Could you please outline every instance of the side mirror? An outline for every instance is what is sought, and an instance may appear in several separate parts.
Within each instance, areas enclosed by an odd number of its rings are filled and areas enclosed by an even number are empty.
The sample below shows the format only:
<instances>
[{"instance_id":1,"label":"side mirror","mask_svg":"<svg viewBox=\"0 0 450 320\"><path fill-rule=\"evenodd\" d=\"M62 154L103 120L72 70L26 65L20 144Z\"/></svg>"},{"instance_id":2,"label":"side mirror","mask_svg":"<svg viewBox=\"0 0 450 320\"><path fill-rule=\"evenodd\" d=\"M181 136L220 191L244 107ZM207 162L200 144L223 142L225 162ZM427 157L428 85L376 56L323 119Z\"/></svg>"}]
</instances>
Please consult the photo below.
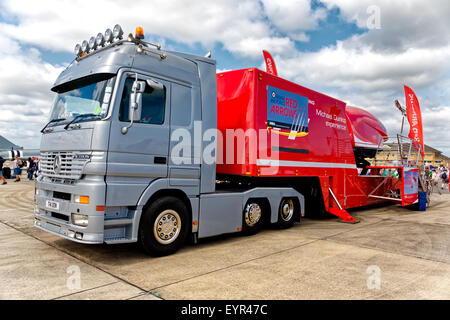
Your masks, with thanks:
<instances>
[{"instance_id":1,"label":"side mirror","mask_svg":"<svg viewBox=\"0 0 450 320\"><path fill-rule=\"evenodd\" d=\"M146 82L144 81L139 81L135 80L133 84L132 91L130 97L129 115L129 119L133 121L138 121L141 119L142 107L142 94L145 90Z\"/></svg>"},{"instance_id":2,"label":"side mirror","mask_svg":"<svg viewBox=\"0 0 450 320\"><path fill-rule=\"evenodd\" d=\"M132 89L130 96L129 113L130 124L126 127L122 127L121 132L125 135L133 125L134 121L138 121L141 119L142 107L142 94L145 90L146 82L137 80L137 74L136 79L133 84Z\"/></svg>"}]
</instances>

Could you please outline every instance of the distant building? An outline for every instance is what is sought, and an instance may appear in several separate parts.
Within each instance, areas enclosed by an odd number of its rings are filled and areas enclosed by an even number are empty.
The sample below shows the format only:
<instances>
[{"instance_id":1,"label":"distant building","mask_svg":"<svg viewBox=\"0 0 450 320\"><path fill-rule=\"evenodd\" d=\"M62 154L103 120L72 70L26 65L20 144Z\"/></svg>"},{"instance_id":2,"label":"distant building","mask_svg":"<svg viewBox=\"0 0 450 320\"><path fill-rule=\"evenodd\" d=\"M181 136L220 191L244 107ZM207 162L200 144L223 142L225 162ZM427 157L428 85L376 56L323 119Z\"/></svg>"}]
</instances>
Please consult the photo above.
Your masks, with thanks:
<instances>
[{"instance_id":1,"label":"distant building","mask_svg":"<svg viewBox=\"0 0 450 320\"><path fill-rule=\"evenodd\" d=\"M7 139L0 135L0 151L8 151L12 149L17 150L23 150L23 147L16 145Z\"/></svg>"},{"instance_id":2,"label":"distant building","mask_svg":"<svg viewBox=\"0 0 450 320\"><path fill-rule=\"evenodd\" d=\"M374 161L372 161L372 164L377 165L387 165L392 164L393 161L399 160L398 144L392 143L386 143L384 146L382 151L378 151L377 155ZM445 155L440 151L425 144L424 147L424 155L425 165L431 165L437 167L443 165L447 167L450 165L450 158ZM409 158L411 160L416 160L418 152L412 147L411 154ZM409 153L409 144L405 144L403 148L403 153Z\"/></svg>"}]
</instances>

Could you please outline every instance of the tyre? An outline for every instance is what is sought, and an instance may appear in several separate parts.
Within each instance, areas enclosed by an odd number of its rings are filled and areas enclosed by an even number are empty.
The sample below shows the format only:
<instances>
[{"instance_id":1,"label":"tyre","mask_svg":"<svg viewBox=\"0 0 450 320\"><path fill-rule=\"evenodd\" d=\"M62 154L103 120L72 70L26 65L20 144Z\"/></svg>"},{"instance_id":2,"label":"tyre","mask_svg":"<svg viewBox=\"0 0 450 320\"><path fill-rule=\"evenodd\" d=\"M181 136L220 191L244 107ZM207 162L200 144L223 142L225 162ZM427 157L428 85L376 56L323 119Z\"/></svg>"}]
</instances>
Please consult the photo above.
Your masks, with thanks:
<instances>
[{"instance_id":1,"label":"tyre","mask_svg":"<svg viewBox=\"0 0 450 320\"><path fill-rule=\"evenodd\" d=\"M279 209L278 212L278 220L276 224L277 227L281 229L286 229L292 227L295 221L296 203L294 199L290 198L283 198L280 203Z\"/></svg>"},{"instance_id":2,"label":"tyre","mask_svg":"<svg viewBox=\"0 0 450 320\"><path fill-rule=\"evenodd\" d=\"M188 211L183 201L175 197L167 196L158 199L148 206L141 218L139 229L139 241L143 249L152 256L163 256L171 254L175 252L184 244L189 233L190 224Z\"/></svg>"},{"instance_id":3,"label":"tyre","mask_svg":"<svg viewBox=\"0 0 450 320\"><path fill-rule=\"evenodd\" d=\"M254 200L249 200L245 206L243 212L242 233L245 235L253 235L259 232L262 228L264 224L265 208L264 204L260 201Z\"/></svg>"}]
</instances>

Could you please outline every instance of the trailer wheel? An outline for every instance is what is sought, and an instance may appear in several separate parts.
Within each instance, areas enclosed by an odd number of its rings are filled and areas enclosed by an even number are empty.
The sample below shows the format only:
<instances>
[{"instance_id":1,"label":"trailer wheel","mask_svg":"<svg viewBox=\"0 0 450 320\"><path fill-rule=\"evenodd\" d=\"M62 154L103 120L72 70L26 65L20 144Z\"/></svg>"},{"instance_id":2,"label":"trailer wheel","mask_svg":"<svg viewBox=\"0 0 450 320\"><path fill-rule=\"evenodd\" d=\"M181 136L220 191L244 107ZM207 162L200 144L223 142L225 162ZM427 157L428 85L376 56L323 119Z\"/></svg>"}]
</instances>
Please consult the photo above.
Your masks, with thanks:
<instances>
[{"instance_id":1,"label":"trailer wheel","mask_svg":"<svg viewBox=\"0 0 450 320\"><path fill-rule=\"evenodd\" d=\"M295 214L296 206L293 198L283 198L280 203L279 209L278 212L278 220L276 224L277 227L281 229L286 229L292 227L295 221Z\"/></svg>"},{"instance_id":2,"label":"trailer wheel","mask_svg":"<svg viewBox=\"0 0 450 320\"><path fill-rule=\"evenodd\" d=\"M260 231L264 224L264 206L261 202L253 200L249 200L245 206L243 213L243 222L242 233L245 235L253 235Z\"/></svg>"},{"instance_id":3,"label":"trailer wheel","mask_svg":"<svg viewBox=\"0 0 450 320\"><path fill-rule=\"evenodd\" d=\"M139 241L144 250L149 254L153 256L162 256L171 254L177 251L185 242L189 229L188 216L188 211L184 203L179 198L168 196L156 200L146 209L141 218L139 230Z\"/></svg>"}]
</instances>

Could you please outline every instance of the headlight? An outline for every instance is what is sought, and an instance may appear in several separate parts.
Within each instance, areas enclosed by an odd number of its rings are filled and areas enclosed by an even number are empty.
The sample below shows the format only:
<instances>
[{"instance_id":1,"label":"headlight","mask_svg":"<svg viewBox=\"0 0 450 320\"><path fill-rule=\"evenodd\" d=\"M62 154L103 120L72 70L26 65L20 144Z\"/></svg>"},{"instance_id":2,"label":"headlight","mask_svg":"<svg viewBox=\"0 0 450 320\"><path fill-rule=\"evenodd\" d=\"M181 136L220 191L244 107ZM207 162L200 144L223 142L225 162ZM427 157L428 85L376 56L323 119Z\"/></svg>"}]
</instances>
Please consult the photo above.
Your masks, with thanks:
<instances>
[{"instance_id":1,"label":"headlight","mask_svg":"<svg viewBox=\"0 0 450 320\"><path fill-rule=\"evenodd\" d=\"M89 48L93 50L95 50L97 47L96 38L92 36L89 41Z\"/></svg>"},{"instance_id":2,"label":"headlight","mask_svg":"<svg viewBox=\"0 0 450 320\"><path fill-rule=\"evenodd\" d=\"M89 45L87 41L85 39L82 43L81 48L82 51L86 53L89 51Z\"/></svg>"},{"instance_id":3,"label":"headlight","mask_svg":"<svg viewBox=\"0 0 450 320\"><path fill-rule=\"evenodd\" d=\"M122 39L123 31L120 25L116 24L114 27L113 31L113 35L114 39L120 39L118 40Z\"/></svg>"},{"instance_id":4,"label":"headlight","mask_svg":"<svg viewBox=\"0 0 450 320\"><path fill-rule=\"evenodd\" d=\"M105 42L106 43L111 43L113 39L113 34L111 30L111 29L108 28L105 32L104 36Z\"/></svg>"},{"instance_id":5,"label":"headlight","mask_svg":"<svg viewBox=\"0 0 450 320\"><path fill-rule=\"evenodd\" d=\"M104 38L103 34L102 33L98 33L96 39L96 45L99 47L103 46L105 41Z\"/></svg>"},{"instance_id":6,"label":"headlight","mask_svg":"<svg viewBox=\"0 0 450 320\"><path fill-rule=\"evenodd\" d=\"M79 214L72 213L71 215L72 223L76 225L84 227L88 226L88 217L87 215Z\"/></svg>"}]
</instances>

